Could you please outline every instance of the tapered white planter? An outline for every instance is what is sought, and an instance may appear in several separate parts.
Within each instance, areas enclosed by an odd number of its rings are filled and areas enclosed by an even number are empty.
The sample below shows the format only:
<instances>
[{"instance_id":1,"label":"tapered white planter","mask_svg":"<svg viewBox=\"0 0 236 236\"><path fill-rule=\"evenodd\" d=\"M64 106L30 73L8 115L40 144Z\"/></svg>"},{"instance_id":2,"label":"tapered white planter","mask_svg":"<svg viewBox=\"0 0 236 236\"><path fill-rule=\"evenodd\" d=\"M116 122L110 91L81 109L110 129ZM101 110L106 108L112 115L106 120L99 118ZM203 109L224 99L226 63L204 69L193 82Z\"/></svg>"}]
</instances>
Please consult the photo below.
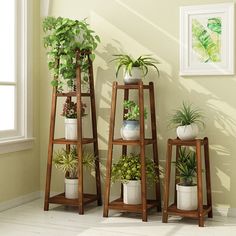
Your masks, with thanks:
<instances>
[{"instance_id":1,"label":"tapered white planter","mask_svg":"<svg viewBox=\"0 0 236 236\"><path fill-rule=\"evenodd\" d=\"M77 199L78 197L78 179L69 179L65 178L65 198L72 199Z\"/></svg>"},{"instance_id":2,"label":"tapered white planter","mask_svg":"<svg viewBox=\"0 0 236 236\"><path fill-rule=\"evenodd\" d=\"M196 138L199 132L198 126L196 124L192 123L192 124L184 126L181 126L177 127L176 133L177 131L177 136L182 140L191 140Z\"/></svg>"},{"instance_id":3,"label":"tapered white planter","mask_svg":"<svg viewBox=\"0 0 236 236\"><path fill-rule=\"evenodd\" d=\"M123 202L126 204L141 204L141 181L139 180L131 180L126 183L123 183Z\"/></svg>"},{"instance_id":4,"label":"tapered white planter","mask_svg":"<svg viewBox=\"0 0 236 236\"><path fill-rule=\"evenodd\" d=\"M65 118L65 139L68 139L73 140L77 139L77 119L67 118Z\"/></svg>"},{"instance_id":5,"label":"tapered white planter","mask_svg":"<svg viewBox=\"0 0 236 236\"><path fill-rule=\"evenodd\" d=\"M182 186L178 184L176 185L177 193L177 208L181 210L195 210L198 208L197 195L197 186Z\"/></svg>"},{"instance_id":6,"label":"tapered white planter","mask_svg":"<svg viewBox=\"0 0 236 236\"><path fill-rule=\"evenodd\" d=\"M128 73L130 72L126 72L124 78L124 83L127 84L133 84L138 83L141 79L142 81L142 79L144 75L143 76L143 71L138 67L133 67L131 70L131 74Z\"/></svg>"}]
</instances>

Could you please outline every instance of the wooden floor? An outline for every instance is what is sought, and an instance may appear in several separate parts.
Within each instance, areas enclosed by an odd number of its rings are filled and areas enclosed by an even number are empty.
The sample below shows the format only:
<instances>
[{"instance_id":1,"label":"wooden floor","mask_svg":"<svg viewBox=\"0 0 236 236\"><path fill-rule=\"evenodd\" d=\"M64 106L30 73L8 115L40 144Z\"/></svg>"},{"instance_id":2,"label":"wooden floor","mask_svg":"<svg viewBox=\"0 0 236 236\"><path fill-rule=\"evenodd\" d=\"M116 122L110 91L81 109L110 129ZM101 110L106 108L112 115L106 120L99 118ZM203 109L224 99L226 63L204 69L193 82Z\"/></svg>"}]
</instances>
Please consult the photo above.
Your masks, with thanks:
<instances>
[{"instance_id":1,"label":"wooden floor","mask_svg":"<svg viewBox=\"0 0 236 236\"><path fill-rule=\"evenodd\" d=\"M88 236L170 236L236 236L236 218L223 217L217 216L210 220L206 220L206 227L202 228L198 228L196 220L184 219L184 220L177 217L171 217L168 224L161 223L161 214L153 213L148 217L149 221L147 222L142 222L140 215L131 213L117 213L117 211L111 211L109 218L102 218L102 207L90 207L86 208L85 215L82 216L77 213L75 208L67 208L63 206L56 206L47 212L43 212L43 200L39 199L21 206L14 208L8 210L0 213L0 236L35 236L39 235L50 236L78 236L76 235Z\"/></svg>"}]
</instances>

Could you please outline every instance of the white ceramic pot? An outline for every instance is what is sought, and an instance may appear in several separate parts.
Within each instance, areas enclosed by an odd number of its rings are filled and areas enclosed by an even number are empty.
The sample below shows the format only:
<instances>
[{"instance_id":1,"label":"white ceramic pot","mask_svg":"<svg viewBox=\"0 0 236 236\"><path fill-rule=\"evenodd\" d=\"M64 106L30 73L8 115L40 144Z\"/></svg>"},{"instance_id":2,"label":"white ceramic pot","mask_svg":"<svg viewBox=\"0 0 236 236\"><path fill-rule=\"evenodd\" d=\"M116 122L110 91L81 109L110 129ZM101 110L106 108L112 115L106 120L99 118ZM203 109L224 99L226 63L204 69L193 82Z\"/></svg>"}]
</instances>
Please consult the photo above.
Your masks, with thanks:
<instances>
[{"instance_id":1,"label":"white ceramic pot","mask_svg":"<svg viewBox=\"0 0 236 236\"><path fill-rule=\"evenodd\" d=\"M65 178L65 198L72 199L77 199L78 197L78 179L69 179Z\"/></svg>"},{"instance_id":2,"label":"white ceramic pot","mask_svg":"<svg viewBox=\"0 0 236 236\"><path fill-rule=\"evenodd\" d=\"M192 124L184 126L181 126L177 127L176 133L177 131L177 136L182 140L191 140L196 138L199 132L198 126L196 124L192 123Z\"/></svg>"},{"instance_id":3,"label":"white ceramic pot","mask_svg":"<svg viewBox=\"0 0 236 236\"><path fill-rule=\"evenodd\" d=\"M198 208L197 195L197 186L183 186L178 184L176 185L177 193L177 208L181 210L195 210Z\"/></svg>"},{"instance_id":4,"label":"white ceramic pot","mask_svg":"<svg viewBox=\"0 0 236 236\"><path fill-rule=\"evenodd\" d=\"M68 139L73 140L77 139L77 119L67 118L65 118L65 139Z\"/></svg>"},{"instance_id":5,"label":"white ceramic pot","mask_svg":"<svg viewBox=\"0 0 236 236\"><path fill-rule=\"evenodd\" d=\"M123 123L123 125L120 131L121 135L121 137L125 140L136 140L140 138L140 128L139 121L132 121L124 120Z\"/></svg>"},{"instance_id":6,"label":"white ceramic pot","mask_svg":"<svg viewBox=\"0 0 236 236\"><path fill-rule=\"evenodd\" d=\"M141 79L142 81L142 79L144 75L143 76L143 71L138 67L133 67L131 70L131 74L130 76L129 72L125 72L124 81L125 84L135 84L139 82Z\"/></svg>"},{"instance_id":7,"label":"white ceramic pot","mask_svg":"<svg viewBox=\"0 0 236 236\"><path fill-rule=\"evenodd\" d=\"M141 181L139 180L131 180L126 183L123 183L123 202L126 204L141 204Z\"/></svg>"}]
</instances>

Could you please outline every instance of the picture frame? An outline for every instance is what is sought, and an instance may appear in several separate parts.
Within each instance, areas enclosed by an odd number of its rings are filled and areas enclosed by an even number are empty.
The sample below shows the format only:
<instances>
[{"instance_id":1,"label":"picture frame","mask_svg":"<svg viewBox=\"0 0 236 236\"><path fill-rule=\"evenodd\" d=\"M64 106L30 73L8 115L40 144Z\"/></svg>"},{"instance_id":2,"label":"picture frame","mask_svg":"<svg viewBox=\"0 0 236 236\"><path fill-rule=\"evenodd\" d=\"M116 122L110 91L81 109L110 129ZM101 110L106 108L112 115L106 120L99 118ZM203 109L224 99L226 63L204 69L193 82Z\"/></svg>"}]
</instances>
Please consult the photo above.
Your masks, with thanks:
<instances>
[{"instance_id":1,"label":"picture frame","mask_svg":"<svg viewBox=\"0 0 236 236\"><path fill-rule=\"evenodd\" d=\"M216 4L192 6L186 6L180 7L180 76L186 76L211 75L234 75L234 53L235 55L234 46L234 3L219 3L221 4Z\"/></svg>"}]
</instances>

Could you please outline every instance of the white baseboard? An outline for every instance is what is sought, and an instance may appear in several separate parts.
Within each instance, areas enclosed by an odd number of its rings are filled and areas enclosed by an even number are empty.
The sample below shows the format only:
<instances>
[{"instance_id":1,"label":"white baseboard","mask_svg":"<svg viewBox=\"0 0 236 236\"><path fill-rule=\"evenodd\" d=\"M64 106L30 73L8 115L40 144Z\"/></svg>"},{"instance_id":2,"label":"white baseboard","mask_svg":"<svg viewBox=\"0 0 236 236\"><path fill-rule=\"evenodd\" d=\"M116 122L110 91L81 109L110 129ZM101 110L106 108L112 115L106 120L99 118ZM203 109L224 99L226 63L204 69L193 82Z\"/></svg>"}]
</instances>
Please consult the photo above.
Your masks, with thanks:
<instances>
[{"instance_id":1,"label":"white baseboard","mask_svg":"<svg viewBox=\"0 0 236 236\"><path fill-rule=\"evenodd\" d=\"M41 196L40 197L40 192L38 191L36 192L35 192L25 195L18 197L14 199L13 199L0 203L0 212L6 210L10 208L16 207L23 204L40 198Z\"/></svg>"},{"instance_id":2,"label":"white baseboard","mask_svg":"<svg viewBox=\"0 0 236 236\"><path fill-rule=\"evenodd\" d=\"M213 213L214 215L225 216L232 217L236 217L236 208L223 208L213 207Z\"/></svg>"}]
</instances>

